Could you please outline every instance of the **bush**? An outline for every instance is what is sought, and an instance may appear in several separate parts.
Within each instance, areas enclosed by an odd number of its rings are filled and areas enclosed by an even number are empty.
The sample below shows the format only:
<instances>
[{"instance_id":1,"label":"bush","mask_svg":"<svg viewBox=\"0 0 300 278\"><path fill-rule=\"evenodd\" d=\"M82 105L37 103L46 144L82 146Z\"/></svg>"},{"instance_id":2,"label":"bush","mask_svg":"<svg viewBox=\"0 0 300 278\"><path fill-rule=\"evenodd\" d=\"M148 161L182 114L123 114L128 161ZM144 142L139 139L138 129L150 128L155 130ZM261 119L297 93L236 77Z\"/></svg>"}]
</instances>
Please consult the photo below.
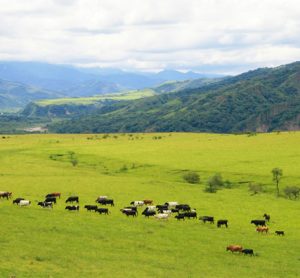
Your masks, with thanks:
<instances>
[{"instance_id":1,"label":"bush","mask_svg":"<svg viewBox=\"0 0 300 278\"><path fill-rule=\"evenodd\" d=\"M221 174L217 173L216 174L212 176L208 179L207 186L205 189L206 192L213 193L217 192L218 188L224 186L224 183Z\"/></svg>"},{"instance_id":2,"label":"bush","mask_svg":"<svg viewBox=\"0 0 300 278\"><path fill-rule=\"evenodd\" d=\"M198 173L191 171L187 173L183 176L183 179L187 182L192 184L196 184L200 182L200 177Z\"/></svg>"},{"instance_id":3,"label":"bush","mask_svg":"<svg viewBox=\"0 0 300 278\"><path fill-rule=\"evenodd\" d=\"M288 197L290 200L293 196L295 199L299 197L300 192L300 188L296 186L289 186L285 188L284 191L287 197Z\"/></svg>"},{"instance_id":4,"label":"bush","mask_svg":"<svg viewBox=\"0 0 300 278\"><path fill-rule=\"evenodd\" d=\"M73 159L72 158L71 163L74 167L78 165L78 160L77 159Z\"/></svg>"},{"instance_id":5,"label":"bush","mask_svg":"<svg viewBox=\"0 0 300 278\"><path fill-rule=\"evenodd\" d=\"M263 192L263 188L261 184L253 183L249 183L249 191L253 193L252 195L253 195Z\"/></svg>"}]
</instances>

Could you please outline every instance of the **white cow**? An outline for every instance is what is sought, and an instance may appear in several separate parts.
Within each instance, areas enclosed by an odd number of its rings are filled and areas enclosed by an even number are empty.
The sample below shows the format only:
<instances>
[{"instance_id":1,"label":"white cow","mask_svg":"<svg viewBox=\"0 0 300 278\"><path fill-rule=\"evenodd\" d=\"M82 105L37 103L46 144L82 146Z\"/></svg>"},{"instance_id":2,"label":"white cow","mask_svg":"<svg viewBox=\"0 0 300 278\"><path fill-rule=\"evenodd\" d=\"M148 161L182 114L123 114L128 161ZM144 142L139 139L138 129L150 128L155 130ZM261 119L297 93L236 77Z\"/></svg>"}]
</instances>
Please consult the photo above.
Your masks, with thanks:
<instances>
[{"instance_id":1,"label":"white cow","mask_svg":"<svg viewBox=\"0 0 300 278\"><path fill-rule=\"evenodd\" d=\"M160 220L163 219L164 220L168 220L168 219L170 215L165 213L160 213L156 215L153 216L156 218Z\"/></svg>"},{"instance_id":2,"label":"white cow","mask_svg":"<svg viewBox=\"0 0 300 278\"><path fill-rule=\"evenodd\" d=\"M133 201L129 204L136 206L143 206L144 205L144 201Z\"/></svg>"},{"instance_id":3,"label":"white cow","mask_svg":"<svg viewBox=\"0 0 300 278\"><path fill-rule=\"evenodd\" d=\"M147 211L156 211L156 206L147 206Z\"/></svg>"},{"instance_id":4,"label":"white cow","mask_svg":"<svg viewBox=\"0 0 300 278\"><path fill-rule=\"evenodd\" d=\"M27 200L22 200L19 202L19 206L29 206L31 203L31 201Z\"/></svg>"},{"instance_id":5,"label":"white cow","mask_svg":"<svg viewBox=\"0 0 300 278\"><path fill-rule=\"evenodd\" d=\"M171 202L166 202L165 205L168 205L169 208L175 208L178 204L178 202L173 201Z\"/></svg>"}]
</instances>

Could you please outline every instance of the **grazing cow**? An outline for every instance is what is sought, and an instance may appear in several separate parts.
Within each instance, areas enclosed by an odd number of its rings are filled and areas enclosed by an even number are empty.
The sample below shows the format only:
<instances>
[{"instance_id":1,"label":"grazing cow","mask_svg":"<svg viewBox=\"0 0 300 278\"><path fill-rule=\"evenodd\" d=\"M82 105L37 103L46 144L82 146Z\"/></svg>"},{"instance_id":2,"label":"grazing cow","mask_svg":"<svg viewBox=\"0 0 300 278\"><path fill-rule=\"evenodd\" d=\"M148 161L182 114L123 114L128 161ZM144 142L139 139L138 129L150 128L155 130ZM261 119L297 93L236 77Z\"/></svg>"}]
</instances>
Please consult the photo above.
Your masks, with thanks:
<instances>
[{"instance_id":1,"label":"grazing cow","mask_svg":"<svg viewBox=\"0 0 300 278\"><path fill-rule=\"evenodd\" d=\"M74 202L79 203L79 197L77 196L70 196L72 197L68 197L66 201L64 202L66 203L70 203L68 202L73 203Z\"/></svg>"},{"instance_id":2,"label":"grazing cow","mask_svg":"<svg viewBox=\"0 0 300 278\"><path fill-rule=\"evenodd\" d=\"M19 200L21 201L17 204L20 206L29 206L31 203L31 201L27 200Z\"/></svg>"},{"instance_id":3,"label":"grazing cow","mask_svg":"<svg viewBox=\"0 0 300 278\"><path fill-rule=\"evenodd\" d=\"M146 215L144 216L150 218L148 217L152 216L156 215L156 212L152 210L148 211L150 210L144 210L142 213L142 215Z\"/></svg>"},{"instance_id":4,"label":"grazing cow","mask_svg":"<svg viewBox=\"0 0 300 278\"><path fill-rule=\"evenodd\" d=\"M185 217L186 217L190 219L191 218L195 218L193 219L197 218L197 214L194 210L193 212L189 211L191 212L186 212L184 213Z\"/></svg>"},{"instance_id":5,"label":"grazing cow","mask_svg":"<svg viewBox=\"0 0 300 278\"><path fill-rule=\"evenodd\" d=\"M44 208L53 208L53 203L51 202L38 202L38 205Z\"/></svg>"},{"instance_id":6,"label":"grazing cow","mask_svg":"<svg viewBox=\"0 0 300 278\"><path fill-rule=\"evenodd\" d=\"M276 235L280 235L284 236L285 235L284 231L275 231Z\"/></svg>"},{"instance_id":7,"label":"grazing cow","mask_svg":"<svg viewBox=\"0 0 300 278\"><path fill-rule=\"evenodd\" d=\"M253 220L252 219L251 224L254 224L256 226L265 226L266 224L266 220Z\"/></svg>"},{"instance_id":8,"label":"grazing cow","mask_svg":"<svg viewBox=\"0 0 300 278\"><path fill-rule=\"evenodd\" d=\"M96 202L102 205L109 205L114 206L114 202L113 199L97 199Z\"/></svg>"},{"instance_id":9,"label":"grazing cow","mask_svg":"<svg viewBox=\"0 0 300 278\"><path fill-rule=\"evenodd\" d=\"M156 205L157 210L162 211L163 210L167 210L168 209L168 205Z\"/></svg>"},{"instance_id":10,"label":"grazing cow","mask_svg":"<svg viewBox=\"0 0 300 278\"><path fill-rule=\"evenodd\" d=\"M178 204L178 202L171 201L173 202L167 202L164 204L168 206L168 208L176 208L176 207Z\"/></svg>"},{"instance_id":11,"label":"grazing cow","mask_svg":"<svg viewBox=\"0 0 300 278\"><path fill-rule=\"evenodd\" d=\"M22 200L26 200L23 198L15 198L17 199L13 200L13 204L20 204L18 203Z\"/></svg>"},{"instance_id":12,"label":"grazing cow","mask_svg":"<svg viewBox=\"0 0 300 278\"><path fill-rule=\"evenodd\" d=\"M168 214L160 213L154 216L154 217L160 220L168 220L168 219L170 215Z\"/></svg>"},{"instance_id":13,"label":"grazing cow","mask_svg":"<svg viewBox=\"0 0 300 278\"><path fill-rule=\"evenodd\" d=\"M93 209L96 213L97 207L98 209L97 205L86 205L83 207L87 209L87 211L92 211Z\"/></svg>"},{"instance_id":14,"label":"grazing cow","mask_svg":"<svg viewBox=\"0 0 300 278\"><path fill-rule=\"evenodd\" d=\"M190 211L191 209L189 205L187 204L178 204L180 205L176 205L175 208L176 209L186 211Z\"/></svg>"},{"instance_id":15,"label":"grazing cow","mask_svg":"<svg viewBox=\"0 0 300 278\"><path fill-rule=\"evenodd\" d=\"M150 211L156 211L156 206L147 206L145 210Z\"/></svg>"},{"instance_id":16,"label":"grazing cow","mask_svg":"<svg viewBox=\"0 0 300 278\"><path fill-rule=\"evenodd\" d=\"M253 249L243 249L242 252L244 255L249 255L253 256L254 254L254 253Z\"/></svg>"},{"instance_id":17,"label":"grazing cow","mask_svg":"<svg viewBox=\"0 0 300 278\"><path fill-rule=\"evenodd\" d=\"M47 198L46 198L44 202L51 202L55 204L56 204L56 197L49 197Z\"/></svg>"},{"instance_id":18,"label":"grazing cow","mask_svg":"<svg viewBox=\"0 0 300 278\"><path fill-rule=\"evenodd\" d=\"M8 201L9 197L10 199L12 195L12 192L0 192L0 198L6 198Z\"/></svg>"},{"instance_id":19,"label":"grazing cow","mask_svg":"<svg viewBox=\"0 0 300 278\"><path fill-rule=\"evenodd\" d=\"M176 209L171 209L172 213L179 213L179 209L178 209L174 208Z\"/></svg>"},{"instance_id":20,"label":"grazing cow","mask_svg":"<svg viewBox=\"0 0 300 278\"><path fill-rule=\"evenodd\" d=\"M124 209L122 210L121 210L123 214L125 214L127 217L130 216L136 217L137 215L137 211L132 210L128 209Z\"/></svg>"},{"instance_id":21,"label":"grazing cow","mask_svg":"<svg viewBox=\"0 0 300 278\"><path fill-rule=\"evenodd\" d=\"M48 198L54 197L58 197L60 200L61 196L61 193L57 192L52 192L54 193L50 193L45 196L46 200Z\"/></svg>"},{"instance_id":22,"label":"grazing cow","mask_svg":"<svg viewBox=\"0 0 300 278\"><path fill-rule=\"evenodd\" d=\"M241 245L231 245L227 246L226 250L229 251L233 252L231 253L236 252L242 252L243 248Z\"/></svg>"},{"instance_id":23,"label":"grazing cow","mask_svg":"<svg viewBox=\"0 0 300 278\"><path fill-rule=\"evenodd\" d=\"M136 206L143 206L144 205L144 201L133 201L129 204L131 205Z\"/></svg>"},{"instance_id":24,"label":"grazing cow","mask_svg":"<svg viewBox=\"0 0 300 278\"><path fill-rule=\"evenodd\" d=\"M269 228L265 226L259 226L261 227L257 227L256 230L257 232L261 233L265 232L267 235Z\"/></svg>"},{"instance_id":25,"label":"grazing cow","mask_svg":"<svg viewBox=\"0 0 300 278\"><path fill-rule=\"evenodd\" d=\"M104 214L108 215L109 213L109 212L108 208L96 208L98 209L94 210L100 214Z\"/></svg>"},{"instance_id":26,"label":"grazing cow","mask_svg":"<svg viewBox=\"0 0 300 278\"><path fill-rule=\"evenodd\" d=\"M172 213L172 211L170 210L163 210L162 213L171 215Z\"/></svg>"},{"instance_id":27,"label":"grazing cow","mask_svg":"<svg viewBox=\"0 0 300 278\"><path fill-rule=\"evenodd\" d=\"M269 222L270 220L270 215L269 215L265 213L263 216L265 219L265 220Z\"/></svg>"},{"instance_id":28,"label":"grazing cow","mask_svg":"<svg viewBox=\"0 0 300 278\"><path fill-rule=\"evenodd\" d=\"M178 220L182 220L180 219L185 220L185 214L184 213L182 214L179 213L179 214L174 217Z\"/></svg>"},{"instance_id":29,"label":"grazing cow","mask_svg":"<svg viewBox=\"0 0 300 278\"><path fill-rule=\"evenodd\" d=\"M72 206L66 206L65 209L71 211L79 211L79 205L74 206L76 205Z\"/></svg>"},{"instance_id":30,"label":"grazing cow","mask_svg":"<svg viewBox=\"0 0 300 278\"><path fill-rule=\"evenodd\" d=\"M144 204L147 205L152 205L153 204L153 200L152 200L146 199L148 200L143 200Z\"/></svg>"},{"instance_id":31,"label":"grazing cow","mask_svg":"<svg viewBox=\"0 0 300 278\"><path fill-rule=\"evenodd\" d=\"M203 223L210 222L212 224L214 224L214 217L210 216L205 216L201 217L198 219L203 221Z\"/></svg>"},{"instance_id":32,"label":"grazing cow","mask_svg":"<svg viewBox=\"0 0 300 278\"><path fill-rule=\"evenodd\" d=\"M218 220L217 223L217 227L219 228L223 225L225 225L227 229L228 225L228 220Z\"/></svg>"}]
</instances>

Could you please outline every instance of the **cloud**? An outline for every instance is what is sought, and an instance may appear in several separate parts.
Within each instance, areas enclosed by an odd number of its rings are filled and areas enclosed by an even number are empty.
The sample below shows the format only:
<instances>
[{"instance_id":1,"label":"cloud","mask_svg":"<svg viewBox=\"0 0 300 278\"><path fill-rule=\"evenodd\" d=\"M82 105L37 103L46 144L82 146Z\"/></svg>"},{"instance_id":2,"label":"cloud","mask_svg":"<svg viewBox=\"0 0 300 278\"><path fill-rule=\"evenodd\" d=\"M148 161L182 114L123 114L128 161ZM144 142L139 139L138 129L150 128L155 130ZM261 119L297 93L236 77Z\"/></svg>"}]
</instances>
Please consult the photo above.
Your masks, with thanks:
<instances>
[{"instance_id":1,"label":"cloud","mask_svg":"<svg viewBox=\"0 0 300 278\"><path fill-rule=\"evenodd\" d=\"M249 0L245 1L231 0L111 0L33 0L29 2L18 0L0 0L0 59L19 60L31 60L73 64L87 66L119 67L125 69L156 70L168 68L226 73L235 73L261 66L274 66L300 59L300 10L295 8L299 1L293 0Z\"/></svg>"}]
</instances>

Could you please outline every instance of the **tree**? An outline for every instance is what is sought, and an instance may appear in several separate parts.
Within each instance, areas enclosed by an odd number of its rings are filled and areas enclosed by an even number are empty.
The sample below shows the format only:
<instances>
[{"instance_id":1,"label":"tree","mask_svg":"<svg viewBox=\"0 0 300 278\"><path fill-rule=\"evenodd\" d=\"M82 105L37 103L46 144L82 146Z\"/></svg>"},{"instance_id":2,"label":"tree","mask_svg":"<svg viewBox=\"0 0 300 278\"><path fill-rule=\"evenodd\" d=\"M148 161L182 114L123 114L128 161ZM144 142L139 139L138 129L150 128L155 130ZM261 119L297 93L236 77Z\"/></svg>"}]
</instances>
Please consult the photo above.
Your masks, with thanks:
<instances>
[{"instance_id":1,"label":"tree","mask_svg":"<svg viewBox=\"0 0 300 278\"><path fill-rule=\"evenodd\" d=\"M218 188L223 186L224 184L221 174L217 173L216 174L212 176L208 179L207 186L205 190L206 192L215 193L218 189Z\"/></svg>"},{"instance_id":2,"label":"tree","mask_svg":"<svg viewBox=\"0 0 300 278\"><path fill-rule=\"evenodd\" d=\"M282 169L278 168L274 168L272 169L273 181L275 182L277 191L277 197L279 197L279 183L281 178L283 174L283 173Z\"/></svg>"},{"instance_id":3,"label":"tree","mask_svg":"<svg viewBox=\"0 0 300 278\"><path fill-rule=\"evenodd\" d=\"M200 177L198 173L191 171L187 173L183 176L183 179L189 183L195 184L200 182Z\"/></svg>"}]
</instances>

